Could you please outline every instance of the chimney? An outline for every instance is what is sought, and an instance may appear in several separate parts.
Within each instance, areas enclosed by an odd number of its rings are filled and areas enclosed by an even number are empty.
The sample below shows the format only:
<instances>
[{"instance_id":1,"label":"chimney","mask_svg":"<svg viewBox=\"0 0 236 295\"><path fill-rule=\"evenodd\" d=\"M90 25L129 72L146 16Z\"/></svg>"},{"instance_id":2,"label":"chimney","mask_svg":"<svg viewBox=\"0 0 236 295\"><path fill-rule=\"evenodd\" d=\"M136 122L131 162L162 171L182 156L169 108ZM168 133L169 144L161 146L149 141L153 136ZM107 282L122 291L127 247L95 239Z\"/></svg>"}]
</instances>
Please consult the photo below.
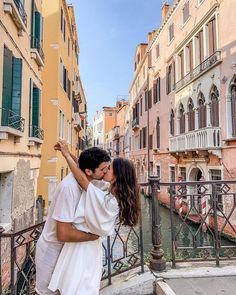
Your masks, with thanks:
<instances>
[{"instance_id":1,"label":"chimney","mask_svg":"<svg viewBox=\"0 0 236 295\"><path fill-rule=\"evenodd\" d=\"M169 8L170 5L166 2L168 1L164 1L162 7L162 22L164 20L168 12Z\"/></svg>"}]
</instances>

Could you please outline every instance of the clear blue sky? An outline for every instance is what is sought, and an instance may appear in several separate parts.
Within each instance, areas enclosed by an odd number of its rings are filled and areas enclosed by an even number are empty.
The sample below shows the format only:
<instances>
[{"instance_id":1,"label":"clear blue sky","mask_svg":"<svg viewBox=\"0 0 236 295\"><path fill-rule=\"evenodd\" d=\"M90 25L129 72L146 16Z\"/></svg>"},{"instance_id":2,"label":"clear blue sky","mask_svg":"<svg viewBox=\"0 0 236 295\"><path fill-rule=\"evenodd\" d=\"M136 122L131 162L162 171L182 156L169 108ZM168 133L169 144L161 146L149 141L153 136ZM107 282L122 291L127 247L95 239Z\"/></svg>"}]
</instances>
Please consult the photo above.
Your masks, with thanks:
<instances>
[{"instance_id":1,"label":"clear blue sky","mask_svg":"<svg viewBox=\"0 0 236 295\"><path fill-rule=\"evenodd\" d=\"M96 110L101 110L103 106L111 106L115 105L117 95L128 95L129 89L133 78L134 60L135 49L138 43L147 43L147 33L158 27L160 23L162 0L66 0L74 5L77 25L80 49L80 54L79 65L81 76L88 104L88 108L89 122L91 123Z\"/></svg>"}]
</instances>

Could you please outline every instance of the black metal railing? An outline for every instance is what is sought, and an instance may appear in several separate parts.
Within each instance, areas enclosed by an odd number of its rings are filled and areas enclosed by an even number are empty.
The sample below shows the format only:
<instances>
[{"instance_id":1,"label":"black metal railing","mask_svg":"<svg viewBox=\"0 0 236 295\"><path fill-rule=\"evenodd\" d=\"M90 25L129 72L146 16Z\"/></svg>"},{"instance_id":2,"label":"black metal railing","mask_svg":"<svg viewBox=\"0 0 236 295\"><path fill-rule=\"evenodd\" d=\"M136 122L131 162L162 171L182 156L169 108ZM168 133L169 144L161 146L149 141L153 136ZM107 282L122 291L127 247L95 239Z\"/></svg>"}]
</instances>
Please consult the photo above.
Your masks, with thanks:
<instances>
[{"instance_id":1,"label":"black metal railing","mask_svg":"<svg viewBox=\"0 0 236 295\"><path fill-rule=\"evenodd\" d=\"M27 15L25 11L23 3L19 0L14 0L14 2L16 6L22 20L25 25L27 25Z\"/></svg>"},{"instance_id":2,"label":"black metal railing","mask_svg":"<svg viewBox=\"0 0 236 295\"><path fill-rule=\"evenodd\" d=\"M221 60L221 52L219 51L217 51L209 57L200 64L186 75L186 76L175 84L175 90L177 91L190 82L198 77L204 72L217 62Z\"/></svg>"},{"instance_id":3,"label":"black metal railing","mask_svg":"<svg viewBox=\"0 0 236 295\"><path fill-rule=\"evenodd\" d=\"M34 288L35 286L35 247L44 225L44 222L15 233L5 233L0 230L0 294L11 295L31 295L35 294ZM103 267L104 265L102 280L107 280L110 285L112 281L112 277L131 269L139 266L142 273L144 270L143 247L141 220L140 222L140 226L134 228L118 226L115 230L115 235L103 239ZM7 283L1 279L7 275L9 279ZM3 254L3 249L8 247L9 252Z\"/></svg>"},{"instance_id":4,"label":"black metal railing","mask_svg":"<svg viewBox=\"0 0 236 295\"><path fill-rule=\"evenodd\" d=\"M42 47L42 41L39 39L33 36L31 36L31 48L33 48L37 50L43 62L44 62L45 58L45 57Z\"/></svg>"},{"instance_id":5,"label":"black metal railing","mask_svg":"<svg viewBox=\"0 0 236 295\"><path fill-rule=\"evenodd\" d=\"M152 205L152 235L153 249L151 252L150 267L154 270L165 270L165 265L164 252L161 247L161 228L160 207L161 203L170 208L171 232L171 240L172 249L171 258L173 268L177 262L190 261L215 261L217 266L224 260L236 260L236 223L234 223L236 215L236 181L204 181L163 183L159 181L157 177L149 176L149 185L151 185ZM178 213L180 223L176 226L173 216ZM187 245L183 243L183 237L189 241ZM194 224L195 230L190 227L190 224Z\"/></svg>"},{"instance_id":6,"label":"black metal railing","mask_svg":"<svg viewBox=\"0 0 236 295\"><path fill-rule=\"evenodd\" d=\"M37 126L33 125L30 126L29 135L30 137L39 138L37 139L43 140L44 138L44 130Z\"/></svg>"},{"instance_id":7,"label":"black metal railing","mask_svg":"<svg viewBox=\"0 0 236 295\"><path fill-rule=\"evenodd\" d=\"M18 114L13 111L14 110L4 108L0 108L1 114L1 126L7 126L15 129L19 131L24 132L25 120L25 119Z\"/></svg>"},{"instance_id":8,"label":"black metal railing","mask_svg":"<svg viewBox=\"0 0 236 295\"><path fill-rule=\"evenodd\" d=\"M35 247L38 239L42 230L44 223L41 223L15 233L4 233L3 230L0 230L0 294L9 295L26 295L35 294L34 290L35 276ZM7 279L3 280L4 276Z\"/></svg>"}]
</instances>

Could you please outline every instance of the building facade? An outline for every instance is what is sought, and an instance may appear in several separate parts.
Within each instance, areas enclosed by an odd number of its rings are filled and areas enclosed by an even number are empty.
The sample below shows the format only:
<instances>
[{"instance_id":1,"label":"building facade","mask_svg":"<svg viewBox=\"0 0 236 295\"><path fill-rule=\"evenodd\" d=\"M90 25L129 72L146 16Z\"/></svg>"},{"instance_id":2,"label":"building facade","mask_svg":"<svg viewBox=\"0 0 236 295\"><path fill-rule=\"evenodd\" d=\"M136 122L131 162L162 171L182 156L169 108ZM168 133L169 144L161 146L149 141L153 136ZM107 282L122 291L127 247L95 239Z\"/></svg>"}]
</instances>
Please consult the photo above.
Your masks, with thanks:
<instances>
[{"instance_id":1,"label":"building facade","mask_svg":"<svg viewBox=\"0 0 236 295\"><path fill-rule=\"evenodd\" d=\"M62 180L69 172L68 165L60 153L55 151L53 147L56 142L60 139L64 139L68 142L70 150L75 154L78 153L80 140L79 139L84 129L81 121L80 112L80 103L86 105L82 84L80 78L78 66L79 54L79 45L74 14L73 6L67 5L65 0L48 1L44 0L43 5L44 29L44 38L45 66L43 73L43 91L42 96L44 117L43 122L45 140L42 149L42 161L39 178L38 192L46 201L46 206L50 202L55 188L58 182Z\"/></svg>"},{"instance_id":2,"label":"building facade","mask_svg":"<svg viewBox=\"0 0 236 295\"><path fill-rule=\"evenodd\" d=\"M40 0L30 1L4 1L0 3L0 106L0 157L1 161L0 170L0 224L6 230L16 230L21 229L33 224L35 219L34 217L37 183L41 159L41 148L43 141L42 118L42 102L41 98L42 86L42 82L41 71L44 65L44 57L42 49L42 4Z\"/></svg>"}]
</instances>

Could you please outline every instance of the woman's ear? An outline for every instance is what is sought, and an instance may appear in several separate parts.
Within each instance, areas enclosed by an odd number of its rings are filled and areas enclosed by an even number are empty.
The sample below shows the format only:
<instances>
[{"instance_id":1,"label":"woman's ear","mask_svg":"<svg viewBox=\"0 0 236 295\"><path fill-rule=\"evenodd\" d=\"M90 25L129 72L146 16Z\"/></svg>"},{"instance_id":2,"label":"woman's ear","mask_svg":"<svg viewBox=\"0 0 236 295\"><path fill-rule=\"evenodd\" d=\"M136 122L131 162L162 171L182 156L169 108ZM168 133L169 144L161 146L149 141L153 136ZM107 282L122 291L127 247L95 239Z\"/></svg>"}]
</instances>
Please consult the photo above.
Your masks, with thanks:
<instances>
[{"instance_id":1,"label":"woman's ear","mask_svg":"<svg viewBox=\"0 0 236 295\"><path fill-rule=\"evenodd\" d=\"M91 169L85 169L85 172L86 176L91 176L93 172L92 171Z\"/></svg>"}]
</instances>

